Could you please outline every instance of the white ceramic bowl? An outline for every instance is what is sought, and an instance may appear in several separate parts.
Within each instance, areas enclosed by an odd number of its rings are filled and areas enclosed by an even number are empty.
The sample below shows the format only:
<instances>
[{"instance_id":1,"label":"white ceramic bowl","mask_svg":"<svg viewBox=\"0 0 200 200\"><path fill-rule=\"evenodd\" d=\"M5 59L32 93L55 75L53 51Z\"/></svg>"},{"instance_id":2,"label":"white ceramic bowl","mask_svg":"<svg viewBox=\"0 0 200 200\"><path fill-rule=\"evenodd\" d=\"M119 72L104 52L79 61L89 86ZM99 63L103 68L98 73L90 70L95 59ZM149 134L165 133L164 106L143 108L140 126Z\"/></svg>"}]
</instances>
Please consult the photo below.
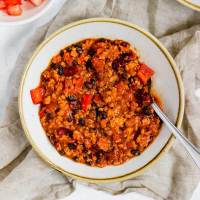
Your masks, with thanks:
<instances>
[{"instance_id":1,"label":"white ceramic bowl","mask_svg":"<svg viewBox=\"0 0 200 200\"><path fill-rule=\"evenodd\" d=\"M23 12L21 16L9 16L7 13L0 11L0 25L19 25L28 23L33 21L37 19L47 12L54 2L54 0L46 0L39 6L35 7L30 4L26 3L27 4L22 4L22 6Z\"/></svg>"},{"instance_id":2,"label":"white ceramic bowl","mask_svg":"<svg viewBox=\"0 0 200 200\"><path fill-rule=\"evenodd\" d=\"M172 144L173 138L165 125L163 125L159 135L150 147L149 147L139 156L119 166L111 166L100 168L92 167L77 163L63 156L60 156L53 146L50 143L40 123L38 112L39 106L33 105L30 95L30 89L35 88L39 83L41 73L47 66L52 56L58 53L60 49L85 38L96 38L103 37L113 39L121 39L129 42L138 49L144 62L151 66L155 72L153 79L153 87L155 87L163 102L164 106L164 111L177 126L180 126L183 117L184 103L183 88L179 72L178 71L173 60L165 48L153 36L137 26L126 22L114 19L89 19L76 22L68 25L62 28L53 34L42 43L37 49L28 63L21 82L19 97L19 110L22 124L27 137L34 148L42 158L52 166L67 175L84 180L92 182L102 182L117 181L129 178L137 175L141 173L160 157Z\"/></svg>"},{"instance_id":3,"label":"white ceramic bowl","mask_svg":"<svg viewBox=\"0 0 200 200\"><path fill-rule=\"evenodd\" d=\"M200 11L200 0L176 0L178 1L184 5L190 8L195 10Z\"/></svg>"}]
</instances>

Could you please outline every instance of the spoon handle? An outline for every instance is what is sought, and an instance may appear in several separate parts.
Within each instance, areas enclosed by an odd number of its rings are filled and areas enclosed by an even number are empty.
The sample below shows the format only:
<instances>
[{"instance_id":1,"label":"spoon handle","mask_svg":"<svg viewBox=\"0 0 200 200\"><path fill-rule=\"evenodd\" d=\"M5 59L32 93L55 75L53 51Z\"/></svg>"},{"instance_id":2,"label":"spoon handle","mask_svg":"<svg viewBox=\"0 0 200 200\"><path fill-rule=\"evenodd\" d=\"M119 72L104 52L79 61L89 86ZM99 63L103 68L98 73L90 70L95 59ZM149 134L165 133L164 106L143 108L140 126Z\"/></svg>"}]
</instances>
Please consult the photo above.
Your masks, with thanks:
<instances>
[{"instance_id":1,"label":"spoon handle","mask_svg":"<svg viewBox=\"0 0 200 200\"><path fill-rule=\"evenodd\" d=\"M171 132L172 130L172 132L177 139L181 142L186 149L187 151L190 155L198 167L200 168L200 151L187 139L179 129L174 126L174 125L169 119L162 111L156 103L152 103L152 107L155 111L157 114L162 120L166 125Z\"/></svg>"}]
</instances>

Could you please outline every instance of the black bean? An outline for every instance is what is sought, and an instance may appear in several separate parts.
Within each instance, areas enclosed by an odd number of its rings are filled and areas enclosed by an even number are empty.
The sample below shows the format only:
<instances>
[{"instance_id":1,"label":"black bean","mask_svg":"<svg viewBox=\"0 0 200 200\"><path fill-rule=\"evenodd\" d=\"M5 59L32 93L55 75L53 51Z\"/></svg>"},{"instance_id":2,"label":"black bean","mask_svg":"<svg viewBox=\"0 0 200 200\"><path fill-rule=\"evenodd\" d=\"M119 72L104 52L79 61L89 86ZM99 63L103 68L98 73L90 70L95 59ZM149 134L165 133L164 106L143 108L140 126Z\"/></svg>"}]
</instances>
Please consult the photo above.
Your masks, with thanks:
<instances>
[{"instance_id":1,"label":"black bean","mask_svg":"<svg viewBox=\"0 0 200 200\"><path fill-rule=\"evenodd\" d=\"M121 61L121 60L125 59L125 58L127 55L126 51L125 53L121 53L119 56L119 60Z\"/></svg>"},{"instance_id":2,"label":"black bean","mask_svg":"<svg viewBox=\"0 0 200 200\"><path fill-rule=\"evenodd\" d=\"M143 101L143 90L142 89L138 89L135 93L134 95L138 104L141 105Z\"/></svg>"},{"instance_id":3,"label":"black bean","mask_svg":"<svg viewBox=\"0 0 200 200\"><path fill-rule=\"evenodd\" d=\"M67 97L67 100L71 102L72 101L76 101L77 100L76 96L71 95Z\"/></svg>"},{"instance_id":4,"label":"black bean","mask_svg":"<svg viewBox=\"0 0 200 200\"><path fill-rule=\"evenodd\" d=\"M91 89L96 83L96 79L94 78L90 80L85 82L84 84L86 88Z\"/></svg>"},{"instance_id":5,"label":"black bean","mask_svg":"<svg viewBox=\"0 0 200 200\"><path fill-rule=\"evenodd\" d=\"M106 119L107 117L107 116L106 112L101 112L101 117L102 119Z\"/></svg>"},{"instance_id":6,"label":"black bean","mask_svg":"<svg viewBox=\"0 0 200 200\"><path fill-rule=\"evenodd\" d=\"M88 51L88 54L92 57L96 54L96 50L94 48L90 48Z\"/></svg>"},{"instance_id":7,"label":"black bean","mask_svg":"<svg viewBox=\"0 0 200 200\"><path fill-rule=\"evenodd\" d=\"M87 89L91 89L93 86L91 82L90 81L86 81L84 84Z\"/></svg>"},{"instance_id":8,"label":"black bean","mask_svg":"<svg viewBox=\"0 0 200 200\"><path fill-rule=\"evenodd\" d=\"M47 121L53 118L53 114L51 113L46 113L46 119Z\"/></svg>"},{"instance_id":9,"label":"black bean","mask_svg":"<svg viewBox=\"0 0 200 200\"><path fill-rule=\"evenodd\" d=\"M95 79L97 78L93 78L90 80L93 85L95 85L97 80Z\"/></svg>"},{"instance_id":10,"label":"black bean","mask_svg":"<svg viewBox=\"0 0 200 200\"><path fill-rule=\"evenodd\" d=\"M94 70L94 68L91 60L89 60L91 59L87 60L86 65L85 63L87 70Z\"/></svg>"},{"instance_id":11,"label":"black bean","mask_svg":"<svg viewBox=\"0 0 200 200\"><path fill-rule=\"evenodd\" d=\"M65 151L63 149L59 152L60 154L61 155L65 155Z\"/></svg>"},{"instance_id":12,"label":"black bean","mask_svg":"<svg viewBox=\"0 0 200 200\"><path fill-rule=\"evenodd\" d=\"M85 163L87 165L91 166L92 162L91 164L91 161L86 160Z\"/></svg>"},{"instance_id":13,"label":"black bean","mask_svg":"<svg viewBox=\"0 0 200 200\"><path fill-rule=\"evenodd\" d=\"M120 55L118 58L118 60L119 64L125 66L123 65L127 64L128 61L129 63L129 57L132 56L132 52L125 52L121 54Z\"/></svg>"},{"instance_id":14,"label":"black bean","mask_svg":"<svg viewBox=\"0 0 200 200\"><path fill-rule=\"evenodd\" d=\"M71 101L70 103L70 107L73 111L74 114L81 108L80 101L76 100L78 101Z\"/></svg>"},{"instance_id":15,"label":"black bean","mask_svg":"<svg viewBox=\"0 0 200 200\"><path fill-rule=\"evenodd\" d=\"M79 54L82 53L82 43L78 43L73 46L77 49L76 50Z\"/></svg>"},{"instance_id":16,"label":"black bean","mask_svg":"<svg viewBox=\"0 0 200 200\"><path fill-rule=\"evenodd\" d=\"M97 118L100 114L99 108L97 107L96 106L95 111L96 116Z\"/></svg>"},{"instance_id":17,"label":"black bean","mask_svg":"<svg viewBox=\"0 0 200 200\"><path fill-rule=\"evenodd\" d=\"M153 101L152 97L149 93L145 92L142 94L142 96L143 102L147 103L151 103Z\"/></svg>"},{"instance_id":18,"label":"black bean","mask_svg":"<svg viewBox=\"0 0 200 200\"><path fill-rule=\"evenodd\" d=\"M151 89L151 83L152 85L151 77L147 82L148 91L152 90Z\"/></svg>"},{"instance_id":19,"label":"black bean","mask_svg":"<svg viewBox=\"0 0 200 200\"><path fill-rule=\"evenodd\" d=\"M130 84L134 82L135 78L132 76L128 78L128 80Z\"/></svg>"},{"instance_id":20,"label":"black bean","mask_svg":"<svg viewBox=\"0 0 200 200\"><path fill-rule=\"evenodd\" d=\"M84 118L80 118L79 121L79 125L84 126L85 124L85 119Z\"/></svg>"},{"instance_id":21,"label":"black bean","mask_svg":"<svg viewBox=\"0 0 200 200\"><path fill-rule=\"evenodd\" d=\"M133 140L137 141L136 140L138 136L139 136L141 132L139 128L133 136Z\"/></svg>"},{"instance_id":22,"label":"black bean","mask_svg":"<svg viewBox=\"0 0 200 200\"><path fill-rule=\"evenodd\" d=\"M122 45L120 46L127 47L131 45L127 42L123 41L119 44Z\"/></svg>"},{"instance_id":23,"label":"black bean","mask_svg":"<svg viewBox=\"0 0 200 200\"><path fill-rule=\"evenodd\" d=\"M102 158L104 153L103 150L99 150L96 152L97 162L96 160L97 164L101 159Z\"/></svg>"},{"instance_id":24,"label":"black bean","mask_svg":"<svg viewBox=\"0 0 200 200\"><path fill-rule=\"evenodd\" d=\"M75 48L82 48L82 44L83 43L79 42L73 45Z\"/></svg>"},{"instance_id":25,"label":"black bean","mask_svg":"<svg viewBox=\"0 0 200 200\"><path fill-rule=\"evenodd\" d=\"M96 41L101 42L105 42L107 40L104 38L100 38Z\"/></svg>"},{"instance_id":26,"label":"black bean","mask_svg":"<svg viewBox=\"0 0 200 200\"><path fill-rule=\"evenodd\" d=\"M58 67L58 73L59 75L63 75L64 74L64 70L62 66L60 64Z\"/></svg>"},{"instance_id":27,"label":"black bean","mask_svg":"<svg viewBox=\"0 0 200 200\"><path fill-rule=\"evenodd\" d=\"M72 113L70 113L72 112L68 113L67 120L68 122L72 122L74 118L73 117Z\"/></svg>"},{"instance_id":28,"label":"black bean","mask_svg":"<svg viewBox=\"0 0 200 200\"><path fill-rule=\"evenodd\" d=\"M120 56L118 57L118 61L120 65L124 66L127 62L125 59L126 57L126 53L124 53L120 54Z\"/></svg>"},{"instance_id":29,"label":"black bean","mask_svg":"<svg viewBox=\"0 0 200 200\"><path fill-rule=\"evenodd\" d=\"M78 64L79 63L75 60L72 61L72 66L77 66Z\"/></svg>"},{"instance_id":30,"label":"black bean","mask_svg":"<svg viewBox=\"0 0 200 200\"><path fill-rule=\"evenodd\" d=\"M119 67L119 63L118 59L114 59L116 60L113 60L112 65L113 70L116 70L117 71Z\"/></svg>"},{"instance_id":31,"label":"black bean","mask_svg":"<svg viewBox=\"0 0 200 200\"><path fill-rule=\"evenodd\" d=\"M78 157L76 156L74 156L73 158L72 156L72 160L77 161L78 161Z\"/></svg>"},{"instance_id":32,"label":"black bean","mask_svg":"<svg viewBox=\"0 0 200 200\"><path fill-rule=\"evenodd\" d=\"M152 111L151 106L146 106L142 108L142 113L146 115L151 115L152 113Z\"/></svg>"},{"instance_id":33,"label":"black bean","mask_svg":"<svg viewBox=\"0 0 200 200\"><path fill-rule=\"evenodd\" d=\"M140 151L138 150L132 149L131 152L134 156L136 156L140 155Z\"/></svg>"},{"instance_id":34,"label":"black bean","mask_svg":"<svg viewBox=\"0 0 200 200\"><path fill-rule=\"evenodd\" d=\"M70 150L76 149L76 143L68 143L68 146Z\"/></svg>"},{"instance_id":35,"label":"black bean","mask_svg":"<svg viewBox=\"0 0 200 200\"><path fill-rule=\"evenodd\" d=\"M50 67L52 68L56 68L56 64L52 62L51 61Z\"/></svg>"},{"instance_id":36,"label":"black bean","mask_svg":"<svg viewBox=\"0 0 200 200\"><path fill-rule=\"evenodd\" d=\"M72 46L70 46L66 48L67 53L68 52L71 52L72 48Z\"/></svg>"},{"instance_id":37,"label":"black bean","mask_svg":"<svg viewBox=\"0 0 200 200\"><path fill-rule=\"evenodd\" d=\"M66 134L71 138L73 138L73 131L67 128L66 129Z\"/></svg>"},{"instance_id":38,"label":"black bean","mask_svg":"<svg viewBox=\"0 0 200 200\"><path fill-rule=\"evenodd\" d=\"M61 50L60 52L60 56L63 57L64 55L64 50Z\"/></svg>"},{"instance_id":39,"label":"black bean","mask_svg":"<svg viewBox=\"0 0 200 200\"><path fill-rule=\"evenodd\" d=\"M133 52L131 51L129 52L125 52L120 55L123 59L124 58L129 57L133 55Z\"/></svg>"},{"instance_id":40,"label":"black bean","mask_svg":"<svg viewBox=\"0 0 200 200\"><path fill-rule=\"evenodd\" d=\"M76 47L76 49L77 53L81 54L83 52L82 48L78 47Z\"/></svg>"},{"instance_id":41,"label":"black bean","mask_svg":"<svg viewBox=\"0 0 200 200\"><path fill-rule=\"evenodd\" d=\"M121 79L124 80L128 79L127 78L127 76L126 72L123 72L121 75Z\"/></svg>"},{"instance_id":42,"label":"black bean","mask_svg":"<svg viewBox=\"0 0 200 200\"><path fill-rule=\"evenodd\" d=\"M61 110L58 108L56 108L55 113L59 112Z\"/></svg>"},{"instance_id":43,"label":"black bean","mask_svg":"<svg viewBox=\"0 0 200 200\"><path fill-rule=\"evenodd\" d=\"M76 47L76 51L80 54L82 53L82 49L78 47Z\"/></svg>"}]
</instances>

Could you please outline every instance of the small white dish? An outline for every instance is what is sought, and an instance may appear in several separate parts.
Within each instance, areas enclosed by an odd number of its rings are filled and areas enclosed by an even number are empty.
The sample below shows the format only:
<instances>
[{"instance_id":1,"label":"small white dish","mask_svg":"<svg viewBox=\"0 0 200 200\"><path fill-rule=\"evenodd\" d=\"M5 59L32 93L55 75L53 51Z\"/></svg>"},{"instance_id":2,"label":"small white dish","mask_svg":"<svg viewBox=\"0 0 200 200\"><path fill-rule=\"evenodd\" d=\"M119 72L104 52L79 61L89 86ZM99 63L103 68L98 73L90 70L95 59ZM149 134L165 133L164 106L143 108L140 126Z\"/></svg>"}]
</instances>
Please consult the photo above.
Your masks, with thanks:
<instances>
[{"instance_id":1,"label":"small white dish","mask_svg":"<svg viewBox=\"0 0 200 200\"><path fill-rule=\"evenodd\" d=\"M47 12L54 2L56 0L46 0L39 6L34 6L29 3L22 4L22 8L23 12L21 16L9 16L7 13L0 10L0 25L17 25L26 24L31 22L37 19Z\"/></svg>"},{"instance_id":2,"label":"small white dish","mask_svg":"<svg viewBox=\"0 0 200 200\"><path fill-rule=\"evenodd\" d=\"M50 143L41 125L38 115L39 106L33 105L30 94L30 90L38 85L42 71L46 68L52 56L58 53L63 48L73 43L86 38L98 38L103 37L113 39L121 39L127 41L139 50L142 60L152 68L155 72L153 79L153 86L157 91L162 100L164 111L169 117L179 128L183 117L184 107L184 96L183 87L180 74L172 58L168 52L159 41L150 34L137 26L130 23L114 19L96 18L79 21L65 26L46 39L36 50L29 62L22 78L19 94L19 110L22 124L27 137L34 148L41 157L53 167L65 174L75 178L92 182L107 182L123 180L140 174L160 158L161 155L169 149L173 141L173 137L164 124L162 127L159 135L156 139L140 156L136 157L121 165L117 166L110 166L102 168L91 167L83 164L77 163L65 157L60 155Z\"/></svg>"},{"instance_id":3,"label":"small white dish","mask_svg":"<svg viewBox=\"0 0 200 200\"><path fill-rule=\"evenodd\" d=\"M195 10L200 11L200 0L176 0L178 1L184 5L190 8Z\"/></svg>"}]
</instances>

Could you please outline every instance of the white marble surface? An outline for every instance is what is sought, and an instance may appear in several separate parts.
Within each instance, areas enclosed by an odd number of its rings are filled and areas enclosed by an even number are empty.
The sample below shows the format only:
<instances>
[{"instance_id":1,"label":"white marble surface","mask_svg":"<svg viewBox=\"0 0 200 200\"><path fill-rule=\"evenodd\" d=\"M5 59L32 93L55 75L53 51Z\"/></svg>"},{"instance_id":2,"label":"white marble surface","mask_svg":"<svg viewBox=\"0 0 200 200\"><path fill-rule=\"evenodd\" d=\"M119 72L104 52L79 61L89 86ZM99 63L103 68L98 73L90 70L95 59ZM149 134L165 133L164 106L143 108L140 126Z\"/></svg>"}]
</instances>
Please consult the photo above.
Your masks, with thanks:
<instances>
[{"instance_id":1,"label":"white marble surface","mask_svg":"<svg viewBox=\"0 0 200 200\"><path fill-rule=\"evenodd\" d=\"M20 51L28 40L27 40L30 36L36 29L38 27L50 20L58 11L61 7L65 0L54 0L54 5L43 17L38 20L33 22L30 24L22 25L14 27L15 26L0 26L0 63L1 67L0 74L0 90L1 94L7 95L6 90L7 87L2 87L7 85L9 78L10 74L4 73L3 68L11 69L8 71L12 71L17 57ZM77 184L76 189L72 194L64 199L62 200L88 200L92 199L99 200L138 200L149 200L151 199L136 193L129 193L121 195L113 196L107 193L100 191L98 191L83 185ZM193 195L191 200L200 200L200 184L199 184ZM4 105L4 100L3 95L0 98L0 105ZM0 109L0 116L2 113L2 109Z\"/></svg>"}]
</instances>

